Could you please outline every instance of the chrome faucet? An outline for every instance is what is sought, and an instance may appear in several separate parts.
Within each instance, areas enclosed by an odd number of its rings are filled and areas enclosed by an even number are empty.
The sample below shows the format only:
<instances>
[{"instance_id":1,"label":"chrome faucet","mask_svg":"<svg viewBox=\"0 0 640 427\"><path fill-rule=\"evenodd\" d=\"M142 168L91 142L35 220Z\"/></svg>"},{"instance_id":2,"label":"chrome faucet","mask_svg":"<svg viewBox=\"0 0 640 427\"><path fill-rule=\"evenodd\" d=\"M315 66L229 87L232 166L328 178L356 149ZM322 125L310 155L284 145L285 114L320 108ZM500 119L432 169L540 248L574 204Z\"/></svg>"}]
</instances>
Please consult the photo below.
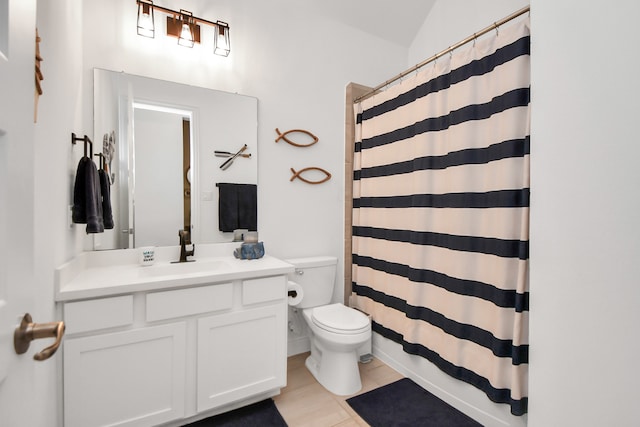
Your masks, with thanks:
<instances>
[{"instance_id":1,"label":"chrome faucet","mask_svg":"<svg viewBox=\"0 0 640 427\"><path fill-rule=\"evenodd\" d=\"M182 263L183 262L190 262L196 260L188 260L186 257L194 255L195 248L195 244L190 243L189 231L185 230L179 230L180 246L180 257L178 262ZM187 251L186 246L187 244L191 244L191 249Z\"/></svg>"}]
</instances>

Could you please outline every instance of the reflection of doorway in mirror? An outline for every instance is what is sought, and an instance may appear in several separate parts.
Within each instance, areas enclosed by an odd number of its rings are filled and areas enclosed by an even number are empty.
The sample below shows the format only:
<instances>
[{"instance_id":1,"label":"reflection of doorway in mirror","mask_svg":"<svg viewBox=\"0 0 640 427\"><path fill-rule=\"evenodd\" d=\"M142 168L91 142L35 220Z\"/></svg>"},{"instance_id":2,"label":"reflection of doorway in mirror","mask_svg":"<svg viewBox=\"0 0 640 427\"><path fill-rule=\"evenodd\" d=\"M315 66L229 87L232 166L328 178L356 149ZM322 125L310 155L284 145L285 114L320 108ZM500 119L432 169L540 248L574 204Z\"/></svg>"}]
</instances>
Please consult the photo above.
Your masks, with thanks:
<instances>
[{"instance_id":1,"label":"reflection of doorway in mirror","mask_svg":"<svg viewBox=\"0 0 640 427\"><path fill-rule=\"evenodd\" d=\"M183 167L183 216L184 230L188 232L187 237L187 244L191 244L191 185L189 175L190 171L191 145L190 136L191 132L190 127L190 120L187 118L183 118L182 125Z\"/></svg>"},{"instance_id":2,"label":"reflection of doorway in mirror","mask_svg":"<svg viewBox=\"0 0 640 427\"><path fill-rule=\"evenodd\" d=\"M187 141L185 145L185 123L190 124L190 113L135 103L134 108L134 153L133 229L134 247L177 245L179 229L190 228L190 218L185 217L185 195L187 194L185 186L185 172L190 166L190 126L187 125ZM188 153L184 153L186 144Z\"/></svg>"}]
</instances>

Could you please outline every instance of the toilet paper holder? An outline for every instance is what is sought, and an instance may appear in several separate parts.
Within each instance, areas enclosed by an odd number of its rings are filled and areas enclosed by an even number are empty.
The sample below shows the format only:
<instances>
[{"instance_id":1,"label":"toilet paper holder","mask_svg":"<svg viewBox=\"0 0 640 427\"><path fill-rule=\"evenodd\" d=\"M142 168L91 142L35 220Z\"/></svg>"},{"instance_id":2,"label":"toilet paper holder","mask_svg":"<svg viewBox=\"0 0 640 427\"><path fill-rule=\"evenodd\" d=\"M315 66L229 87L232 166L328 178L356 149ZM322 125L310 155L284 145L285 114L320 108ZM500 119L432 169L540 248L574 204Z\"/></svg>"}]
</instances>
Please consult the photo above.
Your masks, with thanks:
<instances>
[{"instance_id":1,"label":"toilet paper holder","mask_svg":"<svg viewBox=\"0 0 640 427\"><path fill-rule=\"evenodd\" d=\"M303 298L304 292L303 288L298 284L292 281L288 281L287 290L288 305L293 306L297 306L301 302Z\"/></svg>"}]
</instances>

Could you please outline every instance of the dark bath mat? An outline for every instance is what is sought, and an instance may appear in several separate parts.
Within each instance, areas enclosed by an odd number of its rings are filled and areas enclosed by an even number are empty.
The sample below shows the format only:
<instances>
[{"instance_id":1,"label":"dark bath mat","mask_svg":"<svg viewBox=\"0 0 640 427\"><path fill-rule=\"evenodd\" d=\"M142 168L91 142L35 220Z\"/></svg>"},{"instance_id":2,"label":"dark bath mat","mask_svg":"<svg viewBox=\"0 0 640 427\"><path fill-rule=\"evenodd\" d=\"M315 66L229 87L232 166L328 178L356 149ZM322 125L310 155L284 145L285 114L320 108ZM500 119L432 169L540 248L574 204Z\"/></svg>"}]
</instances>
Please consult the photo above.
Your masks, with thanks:
<instances>
[{"instance_id":1,"label":"dark bath mat","mask_svg":"<svg viewBox=\"0 0 640 427\"><path fill-rule=\"evenodd\" d=\"M266 400L228 412L214 416L189 424L183 427L284 427L288 426L277 409L272 399L266 399Z\"/></svg>"},{"instance_id":2,"label":"dark bath mat","mask_svg":"<svg viewBox=\"0 0 640 427\"><path fill-rule=\"evenodd\" d=\"M476 427L482 425L422 388L407 377L395 382L363 394L347 399L348 404L368 423L373 427Z\"/></svg>"}]
</instances>

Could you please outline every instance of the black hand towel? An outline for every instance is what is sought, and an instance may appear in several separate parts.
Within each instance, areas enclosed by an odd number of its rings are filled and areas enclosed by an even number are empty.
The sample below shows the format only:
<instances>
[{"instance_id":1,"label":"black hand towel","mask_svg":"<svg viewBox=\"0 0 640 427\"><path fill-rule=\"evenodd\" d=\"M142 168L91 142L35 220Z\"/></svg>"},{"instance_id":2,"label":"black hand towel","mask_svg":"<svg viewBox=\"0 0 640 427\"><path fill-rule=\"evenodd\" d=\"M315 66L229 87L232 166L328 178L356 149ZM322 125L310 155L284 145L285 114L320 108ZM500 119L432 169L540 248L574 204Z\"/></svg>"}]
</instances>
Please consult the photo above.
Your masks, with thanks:
<instances>
[{"instance_id":1,"label":"black hand towel","mask_svg":"<svg viewBox=\"0 0 640 427\"><path fill-rule=\"evenodd\" d=\"M102 207L104 226L105 229L113 229L114 225L111 202L110 197L110 179L108 175L107 171L101 169L98 171L100 182L101 193L102 199Z\"/></svg>"},{"instance_id":2,"label":"black hand towel","mask_svg":"<svg viewBox=\"0 0 640 427\"><path fill-rule=\"evenodd\" d=\"M76 177L74 187L74 196L72 212L72 221L75 223L86 223L87 212L85 199L86 195L85 186L86 188L86 180L85 178L87 174L86 170L89 166L89 161L88 157L82 157L79 162L76 173Z\"/></svg>"},{"instance_id":3,"label":"black hand towel","mask_svg":"<svg viewBox=\"0 0 640 427\"><path fill-rule=\"evenodd\" d=\"M219 230L225 232L231 232L236 229L247 229L251 231L257 231L257 185L253 184L244 184L218 183L219 193Z\"/></svg>"},{"instance_id":4,"label":"black hand towel","mask_svg":"<svg viewBox=\"0 0 640 427\"><path fill-rule=\"evenodd\" d=\"M102 204L99 177L95 163L89 158L85 156L80 161L78 165L74 187L74 204L72 210L72 221L75 223L87 223L86 233L99 233L104 231L104 226L102 212Z\"/></svg>"}]
</instances>

